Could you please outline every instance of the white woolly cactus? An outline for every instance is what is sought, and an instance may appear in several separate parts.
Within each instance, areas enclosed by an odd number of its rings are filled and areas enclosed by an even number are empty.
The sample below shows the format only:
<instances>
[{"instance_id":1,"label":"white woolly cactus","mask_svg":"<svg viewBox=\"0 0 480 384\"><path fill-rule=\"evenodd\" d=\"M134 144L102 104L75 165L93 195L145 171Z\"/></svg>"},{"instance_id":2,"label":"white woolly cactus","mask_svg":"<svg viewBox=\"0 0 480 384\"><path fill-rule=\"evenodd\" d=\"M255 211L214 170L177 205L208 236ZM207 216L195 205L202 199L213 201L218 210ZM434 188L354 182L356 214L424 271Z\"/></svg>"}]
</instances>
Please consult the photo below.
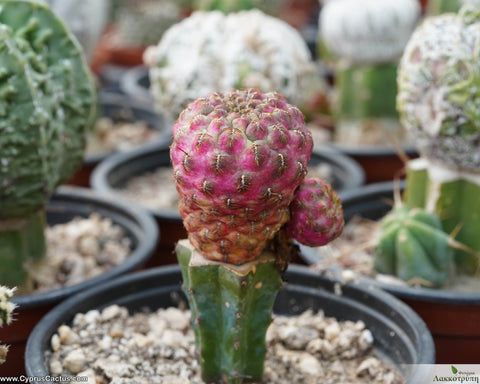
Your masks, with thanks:
<instances>
[{"instance_id":1,"label":"white woolly cactus","mask_svg":"<svg viewBox=\"0 0 480 384\"><path fill-rule=\"evenodd\" d=\"M204 12L198 11L166 31L158 45L149 47L144 54L144 62L150 69L151 91L160 109L176 119L180 111L191 101L214 91L228 91L232 89L257 88L263 92L276 91L285 95L290 102L302 107L313 90L317 91L322 88L323 83L318 75L308 47L299 32L285 22L255 9L241 12L225 14L219 11Z\"/></svg>"},{"instance_id":2,"label":"white woolly cactus","mask_svg":"<svg viewBox=\"0 0 480 384\"><path fill-rule=\"evenodd\" d=\"M452 167L460 167L475 171L480 168L480 20L480 8L472 2L467 2L458 15L453 13L427 18L415 32L406 48L399 68L398 81L399 91L397 99L397 105L403 123L416 137L416 145L423 155L438 160Z\"/></svg>"},{"instance_id":3,"label":"white woolly cactus","mask_svg":"<svg viewBox=\"0 0 480 384\"><path fill-rule=\"evenodd\" d=\"M331 59L335 72L336 99L334 104L335 124L335 140L350 145L384 145L385 141L393 138L402 144L408 142L408 138L399 122L396 107L397 83L396 79L398 61L409 38L419 19L421 10L418 0L336 0L327 2L320 14L319 49L324 51L327 58Z\"/></svg>"},{"instance_id":4,"label":"white woolly cactus","mask_svg":"<svg viewBox=\"0 0 480 384\"><path fill-rule=\"evenodd\" d=\"M420 6L418 0L337 0L327 2L323 8L320 17L320 26L321 36L328 50L336 56L358 63L375 63L395 60L399 58L418 20L420 13Z\"/></svg>"},{"instance_id":5,"label":"white woolly cactus","mask_svg":"<svg viewBox=\"0 0 480 384\"><path fill-rule=\"evenodd\" d=\"M15 288L11 289L0 285L0 326L1 328L4 324L7 325L11 322L12 318L12 314L15 308L15 304L9 301L15 292ZM0 365L6 361L6 357L8 350L8 346L0 344Z\"/></svg>"}]
</instances>

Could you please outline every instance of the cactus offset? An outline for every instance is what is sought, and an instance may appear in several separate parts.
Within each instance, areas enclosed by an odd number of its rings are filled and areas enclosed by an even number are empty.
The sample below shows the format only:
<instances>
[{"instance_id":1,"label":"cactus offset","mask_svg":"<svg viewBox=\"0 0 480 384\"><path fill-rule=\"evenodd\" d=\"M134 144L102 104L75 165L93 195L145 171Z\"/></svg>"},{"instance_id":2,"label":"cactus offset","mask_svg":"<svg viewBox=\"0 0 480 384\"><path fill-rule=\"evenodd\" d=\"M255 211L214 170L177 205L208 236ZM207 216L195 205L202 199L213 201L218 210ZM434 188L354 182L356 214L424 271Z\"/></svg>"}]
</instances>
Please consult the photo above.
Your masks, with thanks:
<instances>
[{"instance_id":1,"label":"cactus offset","mask_svg":"<svg viewBox=\"0 0 480 384\"><path fill-rule=\"evenodd\" d=\"M305 245L316 247L324 245L332 241L340 235L344 226L343 211L340 199L332 187L321 179L315 178L307 177L296 192L294 200L291 205L291 218L286 227L287 235Z\"/></svg>"},{"instance_id":2,"label":"cactus offset","mask_svg":"<svg viewBox=\"0 0 480 384\"><path fill-rule=\"evenodd\" d=\"M479 106L480 94L480 50L480 8L478 2L467 0L457 14L446 14L427 18L414 33L406 48L399 67L397 106L403 123L415 138L421 157L408 163L407 174L406 204L410 207L421 207L439 216L444 230L448 233L460 227L455 239L480 253L480 241L478 234L480 227L480 206L478 199L480 192L480 110ZM455 249L455 261L460 270L474 273L478 267L478 256Z\"/></svg>"},{"instance_id":3,"label":"cactus offset","mask_svg":"<svg viewBox=\"0 0 480 384\"><path fill-rule=\"evenodd\" d=\"M240 383L261 381L266 350L265 335L271 319L273 304L281 284L280 269L285 263L284 249L289 249L284 227L290 218L290 206L296 195L296 191L307 173L307 165L312 149L312 138L299 109L288 103L283 95L273 92L265 94L253 89L214 93L193 102L183 111L174 126L171 156L177 188L180 195L179 208L191 241L183 240L176 245L177 256L182 269L184 287L192 312L192 320L203 377L206 382ZM319 215L334 215L334 222L344 222L338 209L338 198L322 183L322 203L326 211L319 208ZM334 223L335 230L320 234L323 242L339 230ZM326 227L330 219L323 217L319 220ZM315 237L309 228L309 238Z\"/></svg>"},{"instance_id":4,"label":"cactus offset","mask_svg":"<svg viewBox=\"0 0 480 384\"><path fill-rule=\"evenodd\" d=\"M95 117L95 96L94 87L81 48L69 31L47 6L36 2L17 0L11 1L1 0L0 5L0 73L1 91L0 106L0 245L0 283L28 287L28 277L24 267L25 263L35 263L42 259L45 252L44 226L45 222L43 207L57 185L68 179L82 162L85 143L85 135Z\"/></svg>"}]
</instances>

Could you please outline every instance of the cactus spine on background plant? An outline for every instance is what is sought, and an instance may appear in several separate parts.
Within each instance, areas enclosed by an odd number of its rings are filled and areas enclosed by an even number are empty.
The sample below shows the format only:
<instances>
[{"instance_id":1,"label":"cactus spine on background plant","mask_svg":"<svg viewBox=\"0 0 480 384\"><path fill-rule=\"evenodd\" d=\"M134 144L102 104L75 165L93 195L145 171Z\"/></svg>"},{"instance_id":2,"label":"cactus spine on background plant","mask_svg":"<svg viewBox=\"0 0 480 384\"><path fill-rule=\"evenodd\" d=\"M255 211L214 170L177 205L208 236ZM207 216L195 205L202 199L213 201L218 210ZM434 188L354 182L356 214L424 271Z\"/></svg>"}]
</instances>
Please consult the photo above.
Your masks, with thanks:
<instances>
[{"instance_id":1,"label":"cactus spine on background plant","mask_svg":"<svg viewBox=\"0 0 480 384\"><path fill-rule=\"evenodd\" d=\"M288 266L291 235L300 241L306 239L319 246L340 235L343 224L343 215L339 198L329 185L323 182L311 183L302 187L313 145L311 134L307 129L301 111L287 102L286 97L276 92L262 93L254 89L212 93L189 104L179 117L173 128L173 140L170 151L177 189L180 196L179 209L190 239L179 242L176 249L184 281L184 289L192 310L192 321L203 378L208 382L237 383L261 381L265 356L265 333L271 319L274 300L281 285L280 270ZM305 217L305 210L312 210L310 220L296 232L283 228L292 217ZM316 196L321 202L318 206L311 196ZM299 204L290 204L298 198Z\"/></svg>"},{"instance_id":2,"label":"cactus spine on background plant","mask_svg":"<svg viewBox=\"0 0 480 384\"><path fill-rule=\"evenodd\" d=\"M44 205L58 185L68 179L82 162L86 133L93 123L96 103L94 86L80 46L65 26L46 5L35 2L16 0L1 0L0 5L0 73L1 94L0 101L0 213L0 283L28 289L28 268L43 259L45 248L44 228L45 220Z\"/></svg>"},{"instance_id":3,"label":"cactus spine on background plant","mask_svg":"<svg viewBox=\"0 0 480 384\"><path fill-rule=\"evenodd\" d=\"M334 106L336 140L353 144L376 144L385 143L386 138L393 137L402 143L407 140L398 119L395 103L397 90L396 83L397 64L404 47L420 16L420 6L417 0L370 0L366 1L348 0L326 2L320 13L319 44L327 55L327 59L331 59L335 75L336 100ZM377 132L380 138L375 142L365 142L368 132Z\"/></svg>"},{"instance_id":4,"label":"cactus spine on background plant","mask_svg":"<svg viewBox=\"0 0 480 384\"><path fill-rule=\"evenodd\" d=\"M458 14L447 14L428 18L416 29L406 47L399 66L397 104L402 122L412 134L422 157L407 162L407 186L404 196L404 207L396 208L385 217L375 256L375 266L379 272L395 274L404 279L420 278L425 283L438 287L445 283L450 271L473 272L478 271L480 248L479 232L480 228L480 158L479 91L480 67L478 63L480 43L480 25L477 21L480 14L480 8L472 0L468 0ZM411 216L422 218L420 223ZM428 223L431 229L421 227Z\"/></svg>"},{"instance_id":5,"label":"cactus spine on background plant","mask_svg":"<svg viewBox=\"0 0 480 384\"><path fill-rule=\"evenodd\" d=\"M12 320L12 314L15 308L15 304L9 301L13 296L15 289L10 289L4 286L0 285L0 328L5 325L8 325ZM8 346L0 344L0 365L5 363L8 351Z\"/></svg>"}]
</instances>

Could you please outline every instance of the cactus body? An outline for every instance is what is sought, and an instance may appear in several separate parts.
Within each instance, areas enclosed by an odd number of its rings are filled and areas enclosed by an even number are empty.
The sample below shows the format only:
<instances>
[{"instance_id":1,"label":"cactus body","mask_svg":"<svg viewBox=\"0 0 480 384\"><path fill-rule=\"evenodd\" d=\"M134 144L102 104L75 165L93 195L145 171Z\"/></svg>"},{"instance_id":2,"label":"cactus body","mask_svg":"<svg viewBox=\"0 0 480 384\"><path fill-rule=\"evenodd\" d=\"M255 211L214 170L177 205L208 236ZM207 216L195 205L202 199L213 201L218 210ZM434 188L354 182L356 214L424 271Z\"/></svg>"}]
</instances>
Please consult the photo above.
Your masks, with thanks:
<instances>
[{"instance_id":1,"label":"cactus body","mask_svg":"<svg viewBox=\"0 0 480 384\"><path fill-rule=\"evenodd\" d=\"M290 208L291 216L290 220L286 225L286 234L303 244L308 246L317 247L324 245L332 241L339 236L342 232L344 222L342 205L338 196L331 186L318 178L307 177L298 188Z\"/></svg>"},{"instance_id":2,"label":"cactus body","mask_svg":"<svg viewBox=\"0 0 480 384\"><path fill-rule=\"evenodd\" d=\"M421 154L421 158L409 162L407 174L406 204L411 207L421 207L439 216L444 230L448 233L459 230L455 238L474 252L480 252L480 205L478 198L480 191L480 125L479 121L480 79L479 53L480 43L480 3L475 0L466 0L457 14L451 13L428 18L417 28L406 48L399 66L397 106L403 123L415 137L415 142ZM478 267L478 255L461 249L455 249L455 262L462 272L475 272Z\"/></svg>"},{"instance_id":3,"label":"cactus body","mask_svg":"<svg viewBox=\"0 0 480 384\"><path fill-rule=\"evenodd\" d=\"M407 45L399 66L397 106L402 122L415 138L415 144L422 155L451 168L465 168L475 172L480 168L480 148L478 144L480 137L480 109L478 103L480 96L480 23L473 12L466 5L459 14L445 14L425 19L413 34L411 39Z\"/></svg>"},{"instance_id":4,"label":"cactus body","mask_svg":"<svg viewBox=\"0 0 480 384\"><path fill-rule=\"evenodd\" d=\"M192 325L196 338L196 347L199 354L204 382L227 383L260 382L263 375L263 369L266 350L265 333L271 321L273 304L282 283L273 254L268 252L262 255L261 261L253 266L247 264L240 267L231 266L227 268L223 265L206 259L185 239L177 244L176 250L183 277L183 288L187 295L192 313Z\"/></svg>"},{"instance_id":5,"label":"cactus body","mask_svg":"<svg viewBox=\"0 0 480 384\"><path fill-rule=\"evenodd\" d=\"M375 248L374 261L375 268L378 272L397 276L405 281L418 280L424 284L439 287L446 282L453 258L453 248L450 244L449 236L442 229L441 223L437 216L419 208L411 209L405 206L396 207L381 220L381 235Z\"/></svg>"},{"instance_id":6,"label":"cactus body","mask_svg":"<svg viewBox=\"0 0 480 384\"><path fill-rule=\"evenodd\" d=\"M257 88L263 92L276 91L285 95L291 103L302 108L313 94L319 93L325 85L318 74L306 43L297 30L281 20L255 9L247 11L225 14L219 11L204 12L200 10L168 29L162 37L157 46L148 47L144 55L144 62L148 66L151 85L150 90L156 102L156 106L175 120L188 103L211 92L248 88Z\"/></svg>"},{"instance_id":7,"label":"cactus body","mask_svg":"<svg viewBox=\"0 0 480 384\"><path fill-rule=\"evenodd\" d=\"M480 173L472 173L467 171L457 172L440 166L425 159L421 158L409 162L407 173L408 186L405 196L405 203L411 207L421 207L432 213L438 215L442 222L442 228L448 233L452 232L460 225L460 230L456 236L457 240L476 251L480 251L480 239L478 235L480 228ZM467 271L474 272L478 266L478 258L459 249L455 253L455 260L458 266Z\"/></svg>"},{"instance_id":8,"label":"cactus body","mask_svg":"<svg viewBox=\"0 0 480 384\"><path fill-rule=\"evenodd\" d=\"M173 140L170 151L177 189L180 196L179 209L190 238L178 243L176 251L182 270L185 291L192 309L192 320L203 378L207 382L236 384L261 381L266 350L265 343L266 330L271 320L273 302L281 286L280 269L285 270L294 248L284 226L290 220L290 206L296 195L300 203L292 209L292 217L303 220L302 207L314 207L315 211L311 216L316 222L309 222L302 233L308 240L325 242L338 233L338 223L344 220L338 209L339 199L322 181L308 186L314 193L303 198L302 189L296 194L297 189L304 179L313 145L311 134L306 128L303 116L298 108L288 103L284 96L276 92L262 93L254 88L212 93L191 103L180 115L173 129ZM321 203L315 206L314 197L321 199Z\"/></svg>"},{"instance_id":9,"label":"cactus body","mask_svg":"<svg viewBox=\"0 0 480 384\"><path fill-rule=\"evenodd\" d=\"M458 12L462 4L462 0L429 0L427 6L426 13L430 16L438 15L444 13Z\"/></svg>"},{"instance_id":10,"label":"cactus body","mask_svg":"<svg viewBox=\"0 0 480 384\"><path fill-rule=\"evenodd\" d=\"M313 144L311 133L307 130L301 111L287 102L284 96L274 92L265 94L250 89L246 90L211 94L190 104L182 113L173 128L173 141L170 152L177 188L180 195L180 211L192 244L208 258L238 264L253 260L259 256L267 244L289 219L289 206L294 196L294 192L305 176Z\"/></svg>"},{"instance_id":11,"label":"cactus body","mask_svg":"<svg viewBox=\"0 0 480 384\"><path fill-rule=\"evenodd\" d=\"M12 313L15 308L15 305L9 301L14 293L15 289L10 289L4 286L0 285L0 329L4 324L8 325L12 319ZM8 346L0 344L0 365L5 363L8 350Z\"/></svg>"},{"instance_id":12,"label":"cactus body","mask_svg":"<svg viewBox=\"0 0 480 384\"><path fill-rule=\"evenodd\" d=\"M380 144L393 137L402 143L407 141L403 128L399 123L396 108L397 86L396 88L397 63L420 14L420 7L417 1L398 1L370 0L359 2L355 0L329 1L323 8L320 14L320 27L319 44L331 59L335 70L335 83L337 98L334 108L335 122L335 140L343 143L356 144Z\"/></svg>"},{"instance_id":13,"label":"cactus body","mask_svg":"<svg viewBox=\"0 0 480 384\"><path fill-rule=\"evenodd\" d=\"M35 2L16 0L9 1L1 0L0 5L0 218L0 261L11 260L15 265L2 267L2 273L6 273L11 280L12 285L21 285L25 273L19 270L9 275L6 271L12 271L28 259L34 262L45 249L45 240L39 226L44 219L39 219L44 205L58 185L69 178L82 161L85 144L85 136L95 117L95 93L93 83L81 49L74 37L46 5Z\"/></svg>"}]
</instances>

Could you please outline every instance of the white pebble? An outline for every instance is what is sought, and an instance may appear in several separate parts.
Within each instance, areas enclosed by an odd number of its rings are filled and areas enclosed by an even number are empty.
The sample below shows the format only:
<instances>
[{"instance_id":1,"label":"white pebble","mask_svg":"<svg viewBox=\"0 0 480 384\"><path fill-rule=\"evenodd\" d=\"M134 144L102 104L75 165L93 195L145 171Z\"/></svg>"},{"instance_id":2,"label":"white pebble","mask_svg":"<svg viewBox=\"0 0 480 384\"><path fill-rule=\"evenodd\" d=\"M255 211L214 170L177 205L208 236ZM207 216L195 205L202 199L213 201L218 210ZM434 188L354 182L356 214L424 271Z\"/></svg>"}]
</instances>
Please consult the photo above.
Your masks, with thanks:
<instances>
[{"instance_id":1,"label":"white pebble","mask_svg":"<svg viewBox=\"0 0 480 384\"><path fill-rule=\"evenodd\" d=\"M65 361L65 367L72 373L76 374L82 371L84 368L85 363L86 359L84 354L83 351L79 350L73 350L66 356Z\"/></svg>"},{"instance_id":2,"label":"white pebble","mask_svg":"<svg viewBox=\"0 0 480 384\"><path fill-rule=\"evenodd\" d=\"M61 344L66 345L71 345L75 343L79 340L79 337L69 326L65 325L61 325L58 329L58 333L60 341Z\"/></svg>"},{"instance_id":3,"label":"white pebble","mask_svg":"<svg viewBox=\"0 0 480 384\"><path fill-rule=\"evenodd\" d=\"M306 353L304 353L303 355L302 353L300 360L298 364L299 369L304 373L310 375L317 377L320 377L323 373L322 367L319 361L313 356Z\"/></svg>"},{"instance_id":4,"label":"white pebble","mask_svg":"<svg viewBox=\"0 0 480 384\"><path fill-rule=\"evenodd\" d=\"M110 306L109 306L104 309L103 310L101 314L101 319L104 321L108 321L120 315L122 311L121 312L121 308L117 305L112 305Z\"/></svg>"}]
</instances>

